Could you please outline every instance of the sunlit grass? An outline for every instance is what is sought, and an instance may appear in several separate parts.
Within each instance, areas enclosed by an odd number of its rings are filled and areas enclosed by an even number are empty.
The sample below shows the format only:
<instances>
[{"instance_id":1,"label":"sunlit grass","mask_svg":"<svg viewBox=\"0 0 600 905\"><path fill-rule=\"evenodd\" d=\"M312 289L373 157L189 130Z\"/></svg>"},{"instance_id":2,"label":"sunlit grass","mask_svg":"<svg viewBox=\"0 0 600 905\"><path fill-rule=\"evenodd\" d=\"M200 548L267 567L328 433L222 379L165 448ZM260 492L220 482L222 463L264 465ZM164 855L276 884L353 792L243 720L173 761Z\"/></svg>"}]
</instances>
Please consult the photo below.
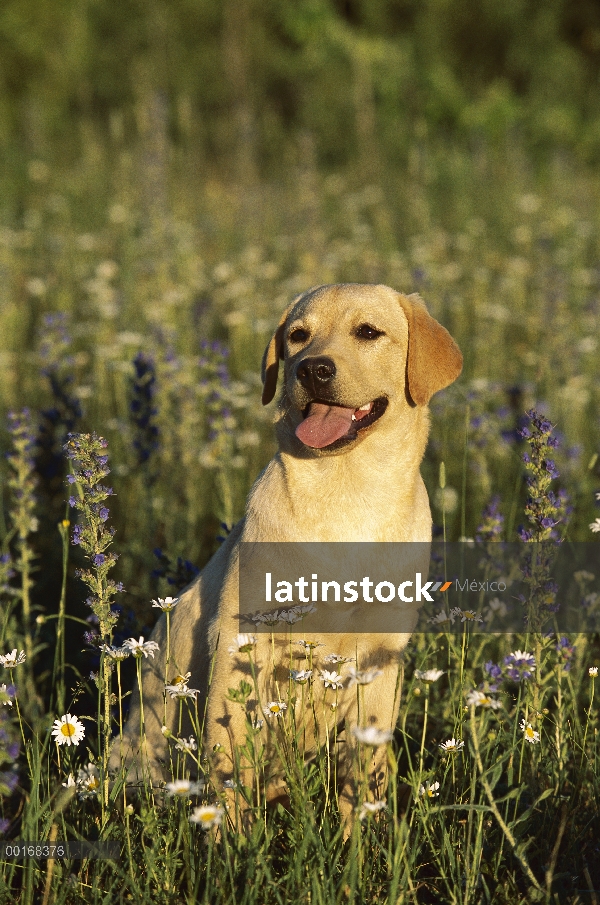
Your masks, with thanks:
<instances>
[{"instance_id":1,"label":"sunlit grass","mask_svg":"<svg viewBox=\"0 0 600 905\"><path fill-rule=\"evenodd\" d=\"M437 632L412 638L399 674L400 720L393 741L373 734L360 740L359 780L372 741L387 746L391 784L384 800L359 804L347 842L336 805L334 749L305 764L289 699L264 702L264 721L280 738L291 810L264 808L262 728L248 723L243 756L255 768L256 782L225 790L211 776L211 752L203 749L198 713L192 738L171 739L172 786L165 792L146 788L134 798L106 771L108 726L118 731L136 674L127 655L146 643L155 614L152 599L174 597L218 546L217 537L241 517L249 487L274 451L270 409L260 406L260 356L282 311L295 294L313 285L340 281L383 282L406 292L419 291L465 352L462 380L433 400L431 440L423 468L436 522L452 540L486 529L492 537L515 541L519 526L527 526L523 418L533 406L556 427L556 487L567 494L561 517L568 540L593 540L589 527L597 516L600 391L597 379L600 227L597 215L598 186L590 175L562 171L534 180L515 151L512 170L490 160L442 155L416 145L408 172L382 188L349 176L316 174L247 199L214 182L199 183L197 198L179 197L162 229L145 228L125 165L86 211L75 175L51 169L32 182L22 217L0 231L0 398L3 411L29 409L3 441L15 457L4 466L3 557L0 561L0 654L11 657L0 672L1 827L8 840L116 839L122 847L120 861L4 861L6 901L35 902L457 902L587 902L598 888L598 724L594 672L600 658L597 637L491 636ZM91 524L84 491L66 483L66 431L95 432L109 441L111 494L107 500L114 540L101 532L108 516L98 508L88 546L70 543L76 524ZM325 650L312 652L287 692L301 699L325 676L331 701L352 667L325 661ZM113 631L106 566L107 548L120 555L112 573L124 586L123 612ZM83 553L95 558L87 582L100 580L90 623L84 586L73 570L87 568ZM194 677L167 676L183 707L194 709ZM66 716L81 720L66 745L51 730ZM250 656L252 644L241 636L221 640ZM241 832L235 815L253 809L254 820ZM239 688L240 707L253 689ZM37 484L30 484L33 454Z\"/></svg>"}]
</instances>

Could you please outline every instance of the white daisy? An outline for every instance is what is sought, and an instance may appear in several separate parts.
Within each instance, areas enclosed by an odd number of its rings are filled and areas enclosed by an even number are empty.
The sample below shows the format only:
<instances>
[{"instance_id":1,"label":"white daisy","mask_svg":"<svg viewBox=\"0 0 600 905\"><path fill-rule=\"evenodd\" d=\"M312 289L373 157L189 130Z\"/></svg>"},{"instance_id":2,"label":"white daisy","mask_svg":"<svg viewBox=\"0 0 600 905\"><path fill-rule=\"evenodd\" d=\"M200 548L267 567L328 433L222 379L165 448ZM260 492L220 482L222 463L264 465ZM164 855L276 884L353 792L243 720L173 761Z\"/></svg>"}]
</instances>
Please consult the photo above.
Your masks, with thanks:
<instances>
[{"instance_id":1,"label":"white daisy","mask_svg":"<svg viewBox=\"0 0 600 905\"><path fill-rule=\"evenodd\" d=\"M223 808L212 805L205 805L195 808L189 818L189 821L197 824L206 830L220 825L225 812Z\"/></svg>"},{"instance_id":2,"label":"white daisy","mask_svg":"<svg viewBox=\"0 0 600 905\"><path fill-rule=\"evenodd\" d=\"M356 726L351 730L356 739L360 742L373 747L377 747L388 743L393 738L393 731L379 729L375 726L361 727Z\"/></svg>"},{"instance_id":3,"label":"white daisy","mask_svg":"<svg viewBox=\"0 0 600 905\"><path fill-rule=\"evenodd\" d=\"M421 785L419 791L421 797L433 798L439 796L440 783L437 781L433 783L427 782L426 785Z\"/></svg>"},{"instance_id":4,"label":"white daisy","mask_svg":"<svg viewBox=\"0 0 600 905\"><path fill-rule=\"evenodd\" d=\"M160 608L164 612L171 612L178 603L180 598L167 597L163 599L159 597L158 600L152 600L152 608Z\"/></svg>"},{"instance_id":5,"label":"white daisy","mask_svg":"<svg viewBox=\"0 0 600 905\"><path fill-rule=\"evenodd\" d=\"M448 613L443 610L428 619L428 623L433 624L438 626L442 626L454 623L455 619L455 615L452 611Z\"/></svg>"},{"instance_id":6,"label":"white daisy","mask_svg":"<svg viewBox=\"0 0 600 905\"><path fill-rule=\"evenodd\" d=\"M467 697L466 701L468 706L481 706L488 709L496 710L502 707L502 705L500 701L478 690L472 690Z\"/></svg>"},{"instance_id":7,"label":"white daisy","mask_svg":"<svg viewBox=\"0 0 600 905\"><path fill-rule=\"evenodd\" d=\"M315 640L300 640L295 643L303 647L307 652L315 650L318 646L324 646L324 644Z\"/></svg>"},{"instance_id":8,"label":"white daisy","mask_svg":"<svg viewBox=\"0 0 600 905\"><path fill-rule=\"evenodd\" d=\"M597 677L598 675L598 667L590 667L588 671L590 677Z\"/></svg>"},{"instance_id":9,"label":"white daisy","mask_svg":"<svg viewBox=\"0 0 600 905\"><path fill-rule=\"evenodd\" d=\"M197 749L197 745L196 741L193 736L190 736L189 739L183 738L178 738L175 744L176 749L185 753L189 753L194 751Z\"/></svg>"},{"instance_id":10,"label":"white daisy","mask_svg":"<svg viewBox=\"0 0 600 905\"><path fill-rule=\"evenodd\" d=\"M226 789L236 790L240 788L239 783L232 779L226 779L223 784L223 788Z\"/></svg>"},{"instance_id":11,"label":"white daisy","mask_svg":"<svg viewBox=\"0 0 600 905\"><path fill-rule=\"evenodd\" d=\"M124 647L131 651L132 655L137 658L144 656L145 658L149 655L153 658L155 652L159 650L159 646L156 642L150 641L144 642L143 636L140 636L139 641L136 641L133 637L123 642L123 647Z\"/></svg>"},{"instance_id":12,"label":"white daisy","mask_svg":"<svg viewBox=\"0 0 600 905\"><path fill-rule=\"evenodd\" d=\"M0 693L3 698L6 698L2 702L4 706L13 706L14 689L11 685L10 687L13 691L13 695L9 690L9 686L3 683L0 687Z\"/></svg>"},{"instance_id":13,"label":"white daisy","mask_svg":"<svg viewBox=\"0 0 600 905\"><path fill-rule=\"evenodd\" d=\"M188 688L187 684L181 683L177 683L172 685L166 685L165 688L166 692L170 695L172 699L176 699L181 700L187 698L195 699L199 693L199 689Z\"/></svg>"},{"instance_id":14,"label":"white daisy","mask_svg":"<svg viewBox=\"0 0 600 905\"><path fill-rule=\"evenodd\" d=\"M508 655L507 655L511 662L519 666L527 666L531 668L535 668L535 659L534 655L528 652L525 652L518 649Z\"/></svg>"},{"instance_id":15,"label":"white daisy","mask_svg":"<svg viewBox=\"0 0 600 905\"><path fill-rule=\"evenodd\" d=\"M256 731L260 731L264 725L264 721L261 719L257 717L255 717L252 721L252 728Z\"/></svg>"},{"instance_id":16,"label":"white daisy","mask_svg":"<svg viewBox=\"0 0 600 905\"><path fill-rule=\"evenodd\" d=\"M67 778L67 781L62 783L62 786L66 788L75 788L76 786L76 782L74 776L70 773Z\"/></svg>"},{"instance_id":17,"label":"white daisy","mask_svg":"<svg viewBox=\"0 0 600 905\"><path fill-rule=\"evenodd\" d=\"M228 648L229 654L233 656L234 654L250 652L257 643L258 639L255 635L246 633L239 633Z\"/></svg>"},{"instance_id":18,"label":"white daisy","mask_svg":"<svg viewBox=\"0 0 600 905\"><path fill-rule=\"evenodd\" d=\"M82 800L96 795L100 787L100 780L98 770L93 763L89 762L88 765L78 770L77 785L79 792L79 798Z\"/></svg>"},{"instance_id":19,"label":"white daisy","mask_svg":"<svg viewBox=\"0 0 600 905\"><path fill-rule=\"evenodd\" d=\"M342 688L344 680L341 675L334 671L323 670L320 674L320 678L323 683L325 688L330 687L337 690Z\"/></svg>"},{"instance_id":20,"label":"white daisy","mask_svg":"<svg viewBox=\"0 0 600 905\"><path fill-rule=\"evenodd\" d=\"M263 613L257 613L252 617L252 621L256 624L261 624L272 627L278 624L281 620L283 611L275 610L274 611Z\"/></svg>"},{"instance_id":21,"label":"white daisy","mask_svg":"<svg viewBox=\"0 0 600 905\"><path fill-rule=\"evenodd\" d=\"M21 651L17 657L17 649L15 648L10 654L0 655L0 662L5 668L12 669L26 661L25 651Z\"/></svg>"},{"instance_id":22,"label":"white daisy","mask_svg":"<svg viewBox=\"0 0 600 905\"><path fill-rule=\"evenodd\" d=\"M444 752L449 753L455 753L464 748L464 741L452 738L439 745L439 746Z\"/></svg>"},{"instance_id":23,"label":"white daisy","mask_svg":"<svg viewBox=\"0 0 600 905\"><path fill-rule=\"evenodd\" d=\"M505 616L508 612L508 608L505 602L498 597L494 597L489 601L488 606L485 612L486 618L490 619L492 615L496 615L501 618Z\"/></svg>"},{"instance_id":24,"label":"white daisy","mask_svg":"<svg viewBox=\"0 0 600 905\"><path fill-rule=\"evenodd\" d=\"M122 646L121 647L102 644L99 649L104 652L106 656L115 661L122 661L131 655L131 651L129 648Z\"/></svg>"},{"instance_id":25,"label":"white daisy","mask_svg":"<svg viewBox=\"0 0 600 905\"><path fill-rule=\"evenodd\" d=\"M281 717L287 708L287 704L283 702L277 701L273 701L262 707L265 716L269 717L273 716L277 717Z\"/></svg>"},{"instance_id":26,"label":"white daisy","mask_svg":"<svg viewBox=\"0 0 600 905\"><path fill-rule=\"evenodd\" d=\"M280 621L287 624L292 625L298 622L304 617L293 608L287 611L282 611L280 614Z\"/></svg>"},{"instance_id":27,"label":"white daisy","mask_svg":"<svg viewBox=\"0 0 600 905\"><path fill-rule=\"evenodd\" d=\"M599 533L600 531L600 517L597 517L594 522L589 524L589 529L594 533Z\"/></svg>"},{"instance_id":28,"label":"white daisy","mask_svg":"<svg viewBox=\"0 0 600 905\"><path fill-rule=\"evenodd\" d=\"M337 664L342 664L350 662L354 662L355 658L345 657L339 655L334 653L332 653L323 657L323 663L334 665Z\"/></svg>"},{"instance_id":29,"label":"white daisy","mask_svg":"<svg viewBox=\"0 0 600 905\"><path fill-rule=\"evenodd\" d=\"M56 744L78 745L85 735L85 728L78 718L69 714L65 714L60 718L55 720L53 725L52 734L55 738Z\"/></svg>"},{"instance_id":30,"label":"white daisy","mask_svg":"<svg viewBox=\"0 0 600 905\"><path fill-rule=\"evenodd\" d=\"M521 731L524 733L525 740L532 744L538 743L540 740L540 735L538 731L534 730L532 724L522 719L520 726Z\"/></svg>"},{"instance_id":31,"label":"white daisy","mask_svg":"<svg viewBox=\"0 0 600 905\"><path fill-rule=\"evenodd\" d=\"M444 673L444 671L436 669L422 671L422 670L415 669L414 674L415 678L419 680L423 681L427 683L432 683L438 680Z\"/></svg>"},{"instance_id":32,"label":"white daisy","mask_svg":"<svg viewBox=\"0 0 600 905\"><path fill-rule=\"evenodd\" d=\"M305 684L309 681L313 674L313 670L290 670L290 676L294 682L301 685Z\"/></svg>"},{"instance_id":33,"label":"white daisy","mask_svg":"<svg viewBox=\"0 0 600 905\"><path fill-rule=\"evenodd\" d=\"M194 782L190 780L182 779L167 783L166 782L165 789L168 795L174 797L185 797L193 795L201 795L204 789L204 782L200 781Z\"/></svg>"},{"instance_id":34,"label":"white daisy","mask_svg":"<svg viewBox=\"0 0 600 905\"><path fill-rule=\"evenodd\" d=\"M348 687L352 687L357 684L360 685L368 685L384 673L380 670L374 669L359 671L352 667L349 667L349 680Z\"/></svg>"},{"instance_id":35,"label":"white daisy","mask_svg":"<svg viewBox=\"0 0 600 905\"><path fill-rule=\"evenodd\" d=\"M453 607L452 612L455 616L459 617L462 623L469 622L483 622L483 617L474 611L475 610L469 609L463 610L459 607Z\"/></svg>"},{"instance_id":36,"label":"white daisy","mask_svg":"<svg viewBox=\"0 0 600 905\"><path fill-rule=\"evenodd\" d=\"M317 607L312 603L308 603L304 604L300 604L296 605L291 610L298 614L302 617L308 614L313 613L317 611Z\"/></svg>"},{"instance_id":37,"label":"white daisy","mask_svg":"<svg viewBox=\"0 0 600 905\"><path fill-rule=\"evenodd\" d=\"M377 813L387 808L386 802L379 800L372 802L364 801L360 809L358 817L362 821L366 817Z\"/></svg>"}]
</instances>

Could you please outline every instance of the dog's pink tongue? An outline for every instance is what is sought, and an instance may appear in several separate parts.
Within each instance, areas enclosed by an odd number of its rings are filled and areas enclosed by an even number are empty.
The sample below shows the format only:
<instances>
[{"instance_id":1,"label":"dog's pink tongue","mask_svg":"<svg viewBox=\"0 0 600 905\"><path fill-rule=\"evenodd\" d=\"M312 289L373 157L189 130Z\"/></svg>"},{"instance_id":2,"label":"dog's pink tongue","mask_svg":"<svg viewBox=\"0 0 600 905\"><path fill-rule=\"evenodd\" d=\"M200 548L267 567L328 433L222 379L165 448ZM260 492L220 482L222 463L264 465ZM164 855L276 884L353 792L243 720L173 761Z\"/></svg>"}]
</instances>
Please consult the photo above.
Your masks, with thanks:
<instances>
[{"instance_id":1,"label":"dog's pink tongue","mask_svg":"<svg viewBox=\"0 0 600 905\"><path fill-rule=\"evenodd\" d=\"M322 448L327 446L347 434L352 422L353 409L313 402L310 406L308 414L295 430L296 436L306 445L312 448Z\"/></svg>"}]
</instances>

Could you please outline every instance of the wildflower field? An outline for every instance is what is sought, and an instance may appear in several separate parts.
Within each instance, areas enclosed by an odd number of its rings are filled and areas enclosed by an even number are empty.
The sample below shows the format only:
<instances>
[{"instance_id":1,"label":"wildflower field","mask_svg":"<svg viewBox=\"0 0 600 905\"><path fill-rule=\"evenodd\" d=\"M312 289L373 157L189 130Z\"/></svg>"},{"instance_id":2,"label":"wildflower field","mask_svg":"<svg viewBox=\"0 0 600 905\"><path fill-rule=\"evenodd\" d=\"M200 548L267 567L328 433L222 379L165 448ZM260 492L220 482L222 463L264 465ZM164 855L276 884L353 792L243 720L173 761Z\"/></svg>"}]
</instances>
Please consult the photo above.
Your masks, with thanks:
<instances>
[{"instance_id":1,"label":"wildflower field","mask_svg":"<svg viewBox=\"0 0 600 905\"><path fill-rule=\"evenodd\" d=\"M344 840L330 777L332 750L305 765L298 744L285 747L290 807L265 811L260 790L233 783L235 796L254 810L254 821L240 830L213 778L197 711L195 736L171 740L173 773L165 790L145 788L133 799L107 767L110 741L119 735L141 659L155 655L147 640L156 614L168 610L243 511L246 492L274 450L271 407L260 406L260 357L283 308L295 293L323 281L375 281L422 294L433 314L448 327L465 354L464 376L432 401L432 434L423 468L438 536L448 539L593 541L598 530L600 411L597 379L600 229L597 180L560 160L534 180L522 155L472 158L416 142L406 173L385 185L361 184L355 174L297 170L288 184L266 185L250 197L210 180L164 219L146 221L126 159L110 173L96 161L65 172L32 159L23 222L4 225L0 234L3 449L0 784L2 841L116 843L117 857L2 857L2 902L117 902L595 902L600 894L597 675L600 653L597 634L563 636L530 621L521 634L501 635L446 631L441 620L407 647L399 676L399 727L357 728L362 772L376 746L387 746L390 782L385 800L359 802L349 838ZM293 701L324 681L330 705L361 664L336 663L335 652L307 647L304 668L292 675L281 702L264 702L263 719L249 723L246 741L261 776L261 733L273 732L293 740ZM194 711L194 676L165 676L166 692ZM579 574L583 606L597 606L596 575ZM532 585L531 599L551 614L553 593ZM221 639L252 656L253 635ZM250 687L230 691L243 707ZM86 210L85 185L99 193Z\"/></svg>"},{"instance_id":2,"label":"wildflower field","mask_svg":"<svg viewBox=\"0 0 600 905\"><path fill-rule=\"evenodd\" d=\"M305 0L297 4L173 0L167 15L158 4L55 4L49 17L41 0L17 0L0 12L0 904L151 903L506 905L535 902L597 905L600 900L600 750L598 708L599 633L560 630L555 613L562 602L542 550L587 548L589 566L573 572L581 615L597 628L600 605L600 380L600 104L600 23L593 3L511 4ZM150 635L158 615L169 621L182 593L242 516L249 488L276 450L272 427L275 405L261 406L260 357L291 298L312 286L338 282L382 283L406 293L418 292L464 352L463 376L431 400L431 435L422 467L438 542L484 549L491 562L506 541L519 550L505 575L506 597L482 591L472 611L453 595L404 650L398 674L399 725L346 726L356 741L356 807L346 826L338 808L335 712L340 691L377 682L381 674L306 636L297 606L279 615L278 633L298 621L301 652L277 698L250 709L251 683L229 689L229 700L247 713L246 733L231 757L254 767L251 786L237 769L221 784L203 737L196 676L167 670L164 694L191 718L192 734L167 732L170 759L165 785L130 788L108 759L119 742L143 663L160 659ZM306 760L297 718L300 703L333 732L324 749ZM289 801L267 808L264 787L272 742L283 762ZM389 785L377 798L366 793L366 774L374 751L387 757ZM258 638L250 630L218 641L253 667ZM494 632L508 600L515 629Z\"/></svg>"}]
</instances>

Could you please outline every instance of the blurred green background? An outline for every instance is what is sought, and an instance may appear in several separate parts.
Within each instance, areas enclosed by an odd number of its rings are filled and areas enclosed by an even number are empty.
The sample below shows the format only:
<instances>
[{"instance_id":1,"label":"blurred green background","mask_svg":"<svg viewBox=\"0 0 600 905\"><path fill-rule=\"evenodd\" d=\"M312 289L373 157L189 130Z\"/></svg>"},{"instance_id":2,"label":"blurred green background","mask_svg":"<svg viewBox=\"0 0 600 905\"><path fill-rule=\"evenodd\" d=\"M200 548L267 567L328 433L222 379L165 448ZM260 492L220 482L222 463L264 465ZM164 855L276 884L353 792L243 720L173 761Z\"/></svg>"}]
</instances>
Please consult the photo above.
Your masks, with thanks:
<instances>
[{"instance_id":1,"label":"blurred green background","mask_svg":"<svg viewBox=\"0 0 600 905\"><path fill-rule=\"evenodd\" d=\"M169 152L169 162L227 178L276 180L307 153L307 142L320 168L359 164L369 170L405 166L416 133L464 143L475 150L481 142L498 146L517 141L539 154L559 148L596 163L600 152L600 8L593 0L505 0L299 0L293 4L266 0L183 0L110 3L106 0L5 0L0 13L0 143L3 160L2 200L7 210L16 212L29 157L74 164L86 153L112 155L150 140L157 156Z\"/></svg>"}]
</instances>

